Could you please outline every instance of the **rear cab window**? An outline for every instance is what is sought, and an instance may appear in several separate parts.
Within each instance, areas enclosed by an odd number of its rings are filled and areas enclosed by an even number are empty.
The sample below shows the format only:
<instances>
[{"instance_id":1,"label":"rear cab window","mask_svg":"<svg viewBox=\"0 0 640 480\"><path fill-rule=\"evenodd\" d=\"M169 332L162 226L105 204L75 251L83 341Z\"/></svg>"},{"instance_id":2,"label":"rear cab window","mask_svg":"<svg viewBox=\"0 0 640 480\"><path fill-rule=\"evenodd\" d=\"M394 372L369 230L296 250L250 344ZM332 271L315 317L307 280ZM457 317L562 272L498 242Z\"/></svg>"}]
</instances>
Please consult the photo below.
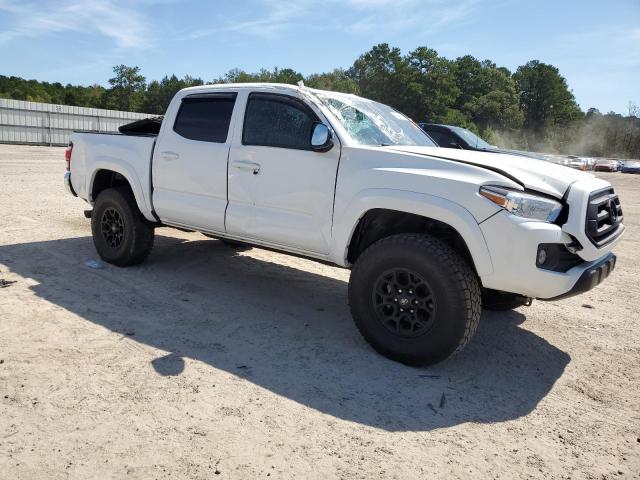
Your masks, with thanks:
<instances>
[{"instance_id":1,"label":"rear cab window","mask_svg":"<svg viewBox=\"0 0 640 480\"><path fill-rule=\"evenodd\" d=\"M249 95L245 114L242 137L242 145L264 146L305 150L311 150L311 134L313 126L319 120L313 111L302 101L294 97L281 94L254 92Z\"/></svg>"},{"instance_id":2,"label":"rear cab window","mask_svg":"<svg viewBox=\"0 0 640 480\"><path fill-rule=\"evenodd\" d=\"M213 93L211 94L190 95L183 98L174 125L173 129L178 135L191 140L219 143L226 143L231 119L236 99L237 93Z\"/></svg>"}]
</instances>

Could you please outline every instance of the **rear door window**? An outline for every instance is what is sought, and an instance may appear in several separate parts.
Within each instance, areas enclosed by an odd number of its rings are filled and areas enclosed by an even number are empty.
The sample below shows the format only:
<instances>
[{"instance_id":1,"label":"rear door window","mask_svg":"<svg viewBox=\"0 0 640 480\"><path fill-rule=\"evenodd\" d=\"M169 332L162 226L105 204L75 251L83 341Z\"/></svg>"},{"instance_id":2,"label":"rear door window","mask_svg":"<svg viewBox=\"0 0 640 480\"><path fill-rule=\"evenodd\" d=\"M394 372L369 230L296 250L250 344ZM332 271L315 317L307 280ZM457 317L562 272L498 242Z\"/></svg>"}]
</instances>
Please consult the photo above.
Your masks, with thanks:
<instances>
[{"instance_id":1,"label":"rear door window","mask_svg":"<svg viewBox=\"0 0 640 480\"><path fill-rule=\"evenodd\" d=\"M188 96L184 98L174 124L174 131L183 137L192 140L219 143L225 143L227 139L231 118L236 98L236 93L222 93L218 94L211 94Z\"/></svg>"}]
</instances>

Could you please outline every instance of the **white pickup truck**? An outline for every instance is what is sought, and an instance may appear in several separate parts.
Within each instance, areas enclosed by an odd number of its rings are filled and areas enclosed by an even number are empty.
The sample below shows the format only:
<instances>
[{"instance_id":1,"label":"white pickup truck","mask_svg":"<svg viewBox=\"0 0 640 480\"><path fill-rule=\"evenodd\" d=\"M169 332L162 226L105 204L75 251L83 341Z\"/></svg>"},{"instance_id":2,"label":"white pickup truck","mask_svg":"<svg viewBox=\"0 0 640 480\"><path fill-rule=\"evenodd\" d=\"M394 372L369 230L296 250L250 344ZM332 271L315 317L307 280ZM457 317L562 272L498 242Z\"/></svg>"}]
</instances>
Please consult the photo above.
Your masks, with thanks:
<instances>
[{"instance_id":1,"label":"white pickup truck","mask_svg":"<svg viewBox=\"0 0 640 480\"><path fill-rule=\"evenodd\" d=\"M217 238L271 248L352 268L348 294L352 315L362 335L379 353L407 364L424 365L443 360L468 343L479 322L481 308L506 309L529 303L532 298L551 300L578 294L598 285L614 269L616 259L611 250L621 239L624 229L620 203L610 184L592 175L553 164L519 156L440 148L412 121L390 107L357 96L279 84L204 85L179 91L171 102L159 128L123 134L74 133L67 154L67 190L93 205L90 215L94 244L102 259L120 267L143 262L152 249L155 227L163 225L198 231Z\"/></svg>"}]
</instances>

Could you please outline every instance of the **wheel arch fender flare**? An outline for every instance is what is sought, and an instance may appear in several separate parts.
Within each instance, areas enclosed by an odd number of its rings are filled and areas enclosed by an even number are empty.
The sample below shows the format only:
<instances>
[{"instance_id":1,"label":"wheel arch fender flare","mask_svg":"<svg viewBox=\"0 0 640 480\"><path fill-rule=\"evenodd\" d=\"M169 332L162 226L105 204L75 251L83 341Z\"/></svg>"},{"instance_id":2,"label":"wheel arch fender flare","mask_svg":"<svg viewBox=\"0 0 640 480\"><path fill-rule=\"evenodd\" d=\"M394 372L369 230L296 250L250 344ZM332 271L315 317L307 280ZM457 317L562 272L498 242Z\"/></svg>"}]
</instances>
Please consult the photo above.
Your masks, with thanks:
<instances>
[{"instance_id":1,"label":"wheel arch fender flare","mask_svg":"<svg viewBox=\"0 0 640 480\"><path fill-rule=\"evenodd\" d=\"M93 163L93 167L91 175L87 177L87 195L93 205L96 199L92 198L92 194L95 180L98 172L105 170L114 172L120 174L128 183L131 188L139 210L148 221L156 221L153 215L151 207L141 183L138 175L132 166L116 158L108 157L98 157Z\"/></svg>"},{"instance_id":2,"label":"wheel arch fender flare","mask_svg":"<svg viewBox=\"0 0 640 480\"><path fill-rule=\"evenodd\" d=\"M369 211L375 209L395 210L406 213L410 213L442 222L450 226L456 230L465 242L473 260L475 268L479 276L489 275L494 272L489 250L482 232L474 216L466 209L460 205L444 198L418 192L390 189L366 189L359 192L339 214L334 216L331 254L333 261L341 265L348 265L347 255L349 246L357 226L364 215Z\"/></svg>"}]
</instances>

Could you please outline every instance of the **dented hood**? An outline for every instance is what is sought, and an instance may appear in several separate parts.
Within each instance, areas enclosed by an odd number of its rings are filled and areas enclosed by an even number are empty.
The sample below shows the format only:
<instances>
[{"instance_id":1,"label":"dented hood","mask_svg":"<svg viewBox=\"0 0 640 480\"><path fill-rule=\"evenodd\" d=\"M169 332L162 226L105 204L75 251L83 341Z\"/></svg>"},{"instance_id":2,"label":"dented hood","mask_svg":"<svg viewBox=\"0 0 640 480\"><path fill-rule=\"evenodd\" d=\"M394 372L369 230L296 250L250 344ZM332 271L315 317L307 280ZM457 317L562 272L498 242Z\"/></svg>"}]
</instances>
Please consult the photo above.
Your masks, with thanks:
<instances>
[{"instance_id":1,"label":"dented hood","mask_svg":"<svg viewBox=\"0 0 640 480\"><path fill-rule=\"evenodd\" d=\"M385 148L390 150L458 162L488 169L501 174L521 184L526 188L550 195L561 199L570 185L577 180L594 177L591 174L545 161L514 155L435 147L411 146L390 146Z\"/></svg>"}]
</instances>

